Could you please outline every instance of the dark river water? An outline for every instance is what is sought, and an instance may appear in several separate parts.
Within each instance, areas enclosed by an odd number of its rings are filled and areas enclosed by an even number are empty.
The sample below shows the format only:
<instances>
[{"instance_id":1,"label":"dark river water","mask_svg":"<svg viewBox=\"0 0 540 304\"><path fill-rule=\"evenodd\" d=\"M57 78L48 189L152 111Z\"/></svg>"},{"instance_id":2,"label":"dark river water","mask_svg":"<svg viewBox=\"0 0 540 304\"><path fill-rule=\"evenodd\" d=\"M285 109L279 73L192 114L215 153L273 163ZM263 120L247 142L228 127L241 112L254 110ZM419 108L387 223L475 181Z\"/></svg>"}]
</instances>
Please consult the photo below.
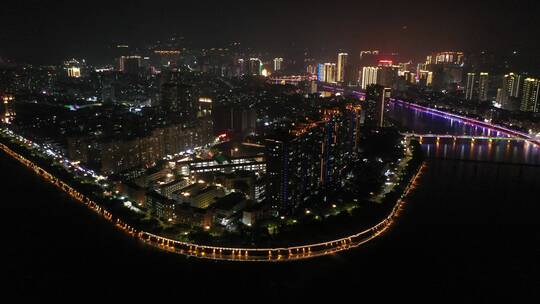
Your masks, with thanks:
<instances>
[{"instance_id":1,"label":"dark river water","mask_svg":"<svg viewBox=\"0 0 540 304\"><path fill-rule=\"evenodd\" d=\"M511 302L537 302L540 291L540 239L539 210L540 169L538 165L538 153L520 143L512 143L507 153L506 142L489 148L487 141L471 148L469 143L446 144L433 142L423 145L430 157L428 169L406 206L404 213L389 233L361 248L333 256L300 262L280 264L241 264L208 262L160 252L129 239L83 207L76 204L10 159L0 155L0 170L2 177L1 224L2 238L3 290L21 297L58 298L74 295L78 297L111 296L170 298L177 301L208 301L212 299L229 302L293 301L304 303L310 298L321 301L386 302L390 300L444 302L491 302L495 300ZM406 128L418 132L465 134L482 131L437 117L402 108L391 108L391 116Z\"/></svg>"}]
</instances>

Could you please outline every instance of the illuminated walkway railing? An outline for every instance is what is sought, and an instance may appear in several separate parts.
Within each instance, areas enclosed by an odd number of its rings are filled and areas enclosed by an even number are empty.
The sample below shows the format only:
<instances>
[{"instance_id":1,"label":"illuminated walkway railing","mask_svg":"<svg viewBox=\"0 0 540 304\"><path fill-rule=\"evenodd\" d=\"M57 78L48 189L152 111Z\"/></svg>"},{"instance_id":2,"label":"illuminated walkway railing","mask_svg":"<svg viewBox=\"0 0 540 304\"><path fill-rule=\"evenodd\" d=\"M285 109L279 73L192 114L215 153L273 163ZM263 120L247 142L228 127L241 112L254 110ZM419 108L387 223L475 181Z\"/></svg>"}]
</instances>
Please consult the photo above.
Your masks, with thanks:
<instances>
[{"instance_id":1,"label":"illuminated walkway railing","mask_svg":"<svg viewBox=\"0 0 540 304\"><path fill-rule=\"evenodd\" d=\"M0 149L32 170L37 174L69 195L75 200L83 204L112 223L118 228L130 236L141 240L147 244L163 250L189 256L207 259L232 261L271 262L298 260L328 255L358 247L381 235L391 227L399 216L405 202L403 199L415 188L417 180L426 167L425 163L421 166L417 173L410 181L401 197L396 203L389 215L377 224L368 229L346 237L326 242L297 246L278 248L242 248L210 246L178 241L142 231L130 226L109 212L87 197L37 165L4 145L0 143Z\"/></svg>"}]
</instances>

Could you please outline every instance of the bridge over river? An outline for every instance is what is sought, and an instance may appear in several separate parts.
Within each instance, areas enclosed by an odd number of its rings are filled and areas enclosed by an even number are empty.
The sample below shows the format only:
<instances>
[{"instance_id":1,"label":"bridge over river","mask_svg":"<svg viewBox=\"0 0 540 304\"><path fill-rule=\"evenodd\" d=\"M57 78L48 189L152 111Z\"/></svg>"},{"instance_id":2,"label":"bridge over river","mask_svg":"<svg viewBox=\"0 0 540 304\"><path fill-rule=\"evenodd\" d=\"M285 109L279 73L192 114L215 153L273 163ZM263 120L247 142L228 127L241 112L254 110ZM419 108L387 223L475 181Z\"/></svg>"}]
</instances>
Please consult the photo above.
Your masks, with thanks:
<instances>
[{"instance_id":1,"label":"bridge over river","mask_svg":"<svg viewBox=\"0 0 540 304\"><path fill-rule=\"evenodd\" d=\"M470 161L477 161L510 164L540 165L540 146L538 139L524 133L477 120L401 101L393 100L389 106L387 116L403 130L402 134L406 137L419 139L427 158L447 159Z\"/></svg>"},{"instance_id":2,"label":"bridge over river","mask_svg":"<svg viewBox=\"0 0 540 304\"><path fill-rule=\"evenodd\" d=\"M394 100L390 106L388 115L405 129L412 130L403 134L408 137L417 137L426 140L422 146L429 158L442 158L481 161L485 160L504 163L513 163L540 164L540 151L537 143L526 134L462 117ZM413 178L403 194L387 217L372 227L361 231L352 231L350 236L315 244L276 248L244 248L216 247L177 241L149 233L130 226L117 217L94 202L87 197L34 163L4 145L0 145L0 149L32 170L38 175L71 196L74 200L86 206L103 217L128 235L163 250L194 257L217 260L244 261L283 261L298 260L328 255L358 247L384 234L395 222L401 213L402 208L409 196L409 192L416 187L417 179L426 168L425 164L417 176ZM458 143L459 139L472 142L470 143ZM427 143L428 139L433 139L435 143Z\"/></svg>"},{"instance_id":3,"label":"bridge over river","mask_svg":"<svg viewBox=\"0 0 540 304\"><path fill-rule=\"evenodd\" d=\"M401 134L407 138L415 138L421 141L425 138L437 139L435 140L439 141L442 139L451 139L455 141L459 139L464 139L469 140L473 142L477 140L498 141L504 141L508 142L515 141L527 141L527 139L519 137L484 136L470 135L460 135L438 134L423 134L415 133L405 132Z\"/></svg>"}]
</instances>

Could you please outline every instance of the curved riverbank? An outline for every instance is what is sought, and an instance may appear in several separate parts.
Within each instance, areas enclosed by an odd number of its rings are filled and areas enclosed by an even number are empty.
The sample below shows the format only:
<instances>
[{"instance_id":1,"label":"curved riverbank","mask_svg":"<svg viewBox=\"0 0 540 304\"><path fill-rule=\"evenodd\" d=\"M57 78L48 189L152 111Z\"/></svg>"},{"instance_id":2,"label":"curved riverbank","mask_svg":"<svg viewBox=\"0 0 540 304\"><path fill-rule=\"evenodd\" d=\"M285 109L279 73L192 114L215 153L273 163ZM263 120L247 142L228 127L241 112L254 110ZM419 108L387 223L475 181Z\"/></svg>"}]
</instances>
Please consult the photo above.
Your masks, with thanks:
<instances>
[{"instance_id":1,"label":"curved riverbank","mask_svg":"<svg viewBox=\"0 0 540 304\"><path fill-rule=\"evenodd\" d=\"M0 144L0 149L8 155L34 171L38 175L72 197L76 201L80 202L112 223L129 236L141 240L147 244L163 250L193 257L216 260L237 261L247 261L254 262L261 261L272 262L298 260L328 255L358 247L378 237L390 228L399 216L401 208L405 203L404 199L414 187L426 164L422 164L416 174L411 180L400 197L397 201L389 215L377 224L360 232L347 237L321 243L290 247L272 248L240 248L208 246L178 241L155 235L132 227L92 200L36 164L12 150L6 145Z\"/></svg>"}]
</instances>

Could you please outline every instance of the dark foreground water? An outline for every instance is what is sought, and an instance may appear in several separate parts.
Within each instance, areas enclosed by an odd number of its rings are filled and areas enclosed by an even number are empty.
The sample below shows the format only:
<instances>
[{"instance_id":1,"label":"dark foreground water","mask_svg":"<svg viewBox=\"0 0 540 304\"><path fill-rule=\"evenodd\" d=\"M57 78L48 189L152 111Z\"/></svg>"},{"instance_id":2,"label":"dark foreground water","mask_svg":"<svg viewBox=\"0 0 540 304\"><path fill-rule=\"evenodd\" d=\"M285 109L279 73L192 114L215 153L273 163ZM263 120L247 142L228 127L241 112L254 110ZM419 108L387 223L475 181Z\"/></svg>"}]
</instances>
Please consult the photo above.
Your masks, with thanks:
<instances>
[{"instance_id":1,"label":"dark foreground water","mask_svg":"<svg viewBox=\"0 0 540 304\"><path fill-rule=\"evenodd\" d=\"M74 203L15 163L2 157L0 161L4 192L1 207L3 218L1 225L4 285L12 293L40 296L63 296L74 293L96 295L108 294L121 295L185 296L192 294L201 296L245 300L261 297L268 299L302 299L306 297L342 298L348 295L402 299L432 299L437 302L452 299L527 299L538 297L540 288L539 266L540 248L539 203L537 196L540 185L540 169L536 167L522 167L449 161L432 163L397 226L387 235L362 248L332 257L288 264L241 264L206 262L156 251L126 237L85 208Z\"/></svg>"},{"instance_id":2,"label":"dark foreground water","mask_svg":"<svg viewBox=\"0 0 540 304\"><path fill-rule=\"evenodd\" d=\"M1 290L23 296L63 298L72 295L78 300L96 296L167 297L177 302L190 301L206 303L212 299L228 302L288 302L296 300L303 304L309 298L332 303L347 299L353 302L421 301L462 303L474 300L478 303L497 301L536 303L540 298L540 225L538 220L540 208L540 167L450 160L431 159L427 170L398 223L389 233L361 248L334 256L306 261L281 264L245 264L208 262L161 252L129 239L84 207L73 202L14 161L2 155L0 159L1 184L2 278Z\"/></svg>"}]
</instances>

